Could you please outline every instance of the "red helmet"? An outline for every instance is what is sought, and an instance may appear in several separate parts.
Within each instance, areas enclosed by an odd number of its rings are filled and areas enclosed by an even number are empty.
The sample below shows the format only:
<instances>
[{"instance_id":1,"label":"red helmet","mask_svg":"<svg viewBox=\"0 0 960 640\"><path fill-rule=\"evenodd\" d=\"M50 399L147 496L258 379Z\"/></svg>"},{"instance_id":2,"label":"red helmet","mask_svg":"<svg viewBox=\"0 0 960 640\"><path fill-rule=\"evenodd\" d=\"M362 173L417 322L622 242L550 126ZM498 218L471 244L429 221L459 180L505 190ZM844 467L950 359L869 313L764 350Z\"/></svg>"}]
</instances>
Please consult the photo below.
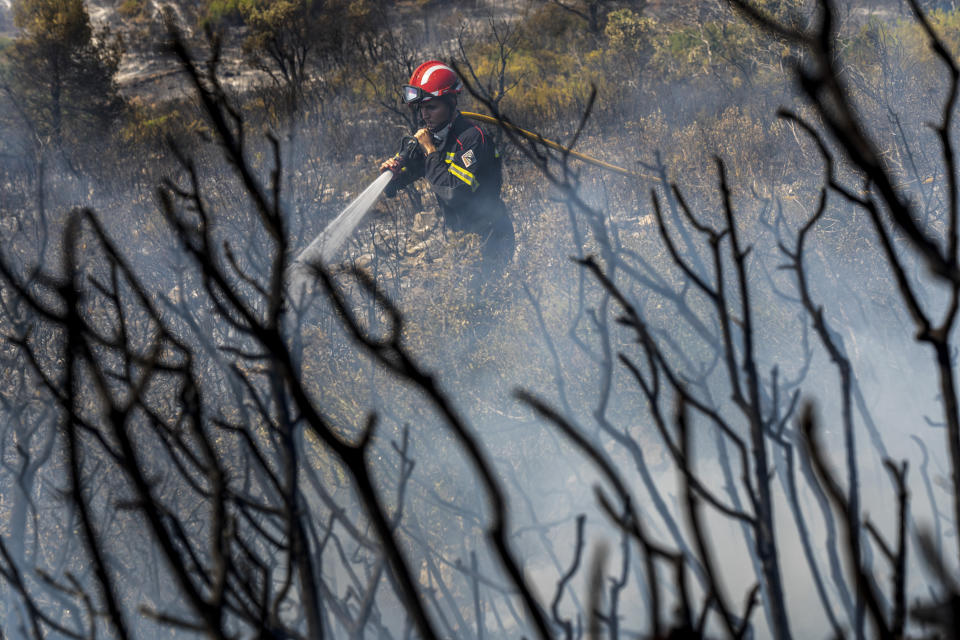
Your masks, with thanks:
<instances>
[{"instance_id":1,"label":"red helmet","mask_svg":"<svg viewBox=\"0 0 960 640\"><path fill-rule=\"evenodd\" d=\"M461 92L463 86L455 71L441 61L431 60L420 65L414 72L408 84L403 86L403 98L406 103L417 103L446 95L457 94Z\"/></svg>"}]
</instances>

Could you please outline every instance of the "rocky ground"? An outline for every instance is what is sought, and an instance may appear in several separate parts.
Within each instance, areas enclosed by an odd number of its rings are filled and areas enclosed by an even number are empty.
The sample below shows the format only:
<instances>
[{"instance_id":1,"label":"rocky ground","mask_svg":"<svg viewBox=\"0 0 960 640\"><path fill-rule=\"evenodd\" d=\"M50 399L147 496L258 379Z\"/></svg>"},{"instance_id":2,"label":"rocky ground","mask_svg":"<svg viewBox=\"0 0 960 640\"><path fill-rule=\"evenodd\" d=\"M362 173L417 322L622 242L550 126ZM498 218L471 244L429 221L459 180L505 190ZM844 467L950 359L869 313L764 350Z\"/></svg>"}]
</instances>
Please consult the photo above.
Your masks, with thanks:
<instances>
[{"instance_id":1,"label":"rocky ground","mask_svg":"<svg viewBox=\"0 0 960 640\"><path fill-rule=\"evenodd\" d=\"M202 34L193 33L199 18L191 12L190 3L172 0L147 0L147 5L133 19L118 11L118 0L87 0L87 6L92 22L99 28L104 28L124 38L125 52L116 78L122 94L151 102L176 97L184 92L184 79L175 61L155 49L154 44L162 39L165 19L170 19L197 42L202 43ZM478 0L432 12L430 16L424 16L414 3L402 0L392 4L393 18L399 24L413 24L431 34L427 22L437 24L459 19L469 28L482 26L491 17L498 19L519 19L528 3L523 0ZM266 75L245 65L237 45L228 43L224 51L221 68L224 85L239 91L251 88L266 80Z\"/></svg>"}]
</instances>

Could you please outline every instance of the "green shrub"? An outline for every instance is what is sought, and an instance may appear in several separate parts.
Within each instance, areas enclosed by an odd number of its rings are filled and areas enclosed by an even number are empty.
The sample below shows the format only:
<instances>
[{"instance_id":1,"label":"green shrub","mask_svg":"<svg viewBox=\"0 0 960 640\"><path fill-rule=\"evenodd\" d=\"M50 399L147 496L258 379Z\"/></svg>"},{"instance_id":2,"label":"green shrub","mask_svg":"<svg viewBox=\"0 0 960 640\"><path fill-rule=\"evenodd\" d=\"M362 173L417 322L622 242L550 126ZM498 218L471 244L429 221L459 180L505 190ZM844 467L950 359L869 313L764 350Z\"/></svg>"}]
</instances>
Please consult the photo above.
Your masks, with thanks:
<instances>
[{"instance_id":1,"label":"green shrub","mask_svg":"<svg viewBox=\"0 0 960 640\"><path fill-rule=\"evenodd\" d=\"M604 31L610 51L627 65L626 69L631 76L640 72L652 56L655 49L655 41L661 31L662 27L658 21L652 18L642 16L628 9L622 9L611 12L607 17L607 23Z\"/></svg>"}]
</instances>

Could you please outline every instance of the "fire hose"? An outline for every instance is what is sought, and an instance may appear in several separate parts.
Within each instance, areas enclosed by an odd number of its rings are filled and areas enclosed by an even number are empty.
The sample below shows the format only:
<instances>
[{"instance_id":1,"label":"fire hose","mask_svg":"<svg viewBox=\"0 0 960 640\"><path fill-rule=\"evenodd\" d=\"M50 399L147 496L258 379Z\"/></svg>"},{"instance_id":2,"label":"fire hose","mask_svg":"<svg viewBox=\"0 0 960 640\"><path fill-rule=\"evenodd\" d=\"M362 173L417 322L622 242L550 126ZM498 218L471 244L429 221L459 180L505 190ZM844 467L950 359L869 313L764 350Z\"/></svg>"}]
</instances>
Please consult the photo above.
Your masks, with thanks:
<instances>
[{"instance_id":1,"label":"fire hose","mask_svg":"<svg viewBox=\"0 0 960 640\"><path fill-rule=\"evenodd\" d=\"M659 180L655 177L647 174L626 169L573 150L553 141L545 139L541 135L524 129L495 117L483 114L461 111L461 115L470 119L499 126L514 132L521 136L589 164L626 176L643 178L653 180Z\"/></svg>"}]
</instances>

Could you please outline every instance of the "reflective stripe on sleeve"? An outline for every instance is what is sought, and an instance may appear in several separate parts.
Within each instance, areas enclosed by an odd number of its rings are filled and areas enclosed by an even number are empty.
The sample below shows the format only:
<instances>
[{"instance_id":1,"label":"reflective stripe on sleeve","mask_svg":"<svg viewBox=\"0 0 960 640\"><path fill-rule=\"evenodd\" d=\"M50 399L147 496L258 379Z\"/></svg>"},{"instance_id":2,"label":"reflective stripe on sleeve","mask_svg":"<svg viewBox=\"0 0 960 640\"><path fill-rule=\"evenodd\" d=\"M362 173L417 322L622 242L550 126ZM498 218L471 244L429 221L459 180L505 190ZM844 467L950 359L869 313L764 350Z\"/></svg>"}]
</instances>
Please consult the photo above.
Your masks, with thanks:
<instances>
[{"instance_id":1,"label":"reflective stripe on sleeve","mask_svg":"<svg viewBox=\"0 0 960 640\"><path fill-rule=\"evenodd\" d=\"M478 187L478 183L474 175L465 169L455 164L451 163L448 171L471 187L471 189L475 191Z\"/></svg>"},{"instance_id":2,"label":"reflective stripe on sleeve","mask_svg":"<svg viewBox=\"0 0 960 640\"><path fill-rule=\"evenodd\" d=\"M455 155L455 153L453 152L447 152L446 155L445 161L448 165L449 164L453 163Z\"/></svg>"}]
</instances>

